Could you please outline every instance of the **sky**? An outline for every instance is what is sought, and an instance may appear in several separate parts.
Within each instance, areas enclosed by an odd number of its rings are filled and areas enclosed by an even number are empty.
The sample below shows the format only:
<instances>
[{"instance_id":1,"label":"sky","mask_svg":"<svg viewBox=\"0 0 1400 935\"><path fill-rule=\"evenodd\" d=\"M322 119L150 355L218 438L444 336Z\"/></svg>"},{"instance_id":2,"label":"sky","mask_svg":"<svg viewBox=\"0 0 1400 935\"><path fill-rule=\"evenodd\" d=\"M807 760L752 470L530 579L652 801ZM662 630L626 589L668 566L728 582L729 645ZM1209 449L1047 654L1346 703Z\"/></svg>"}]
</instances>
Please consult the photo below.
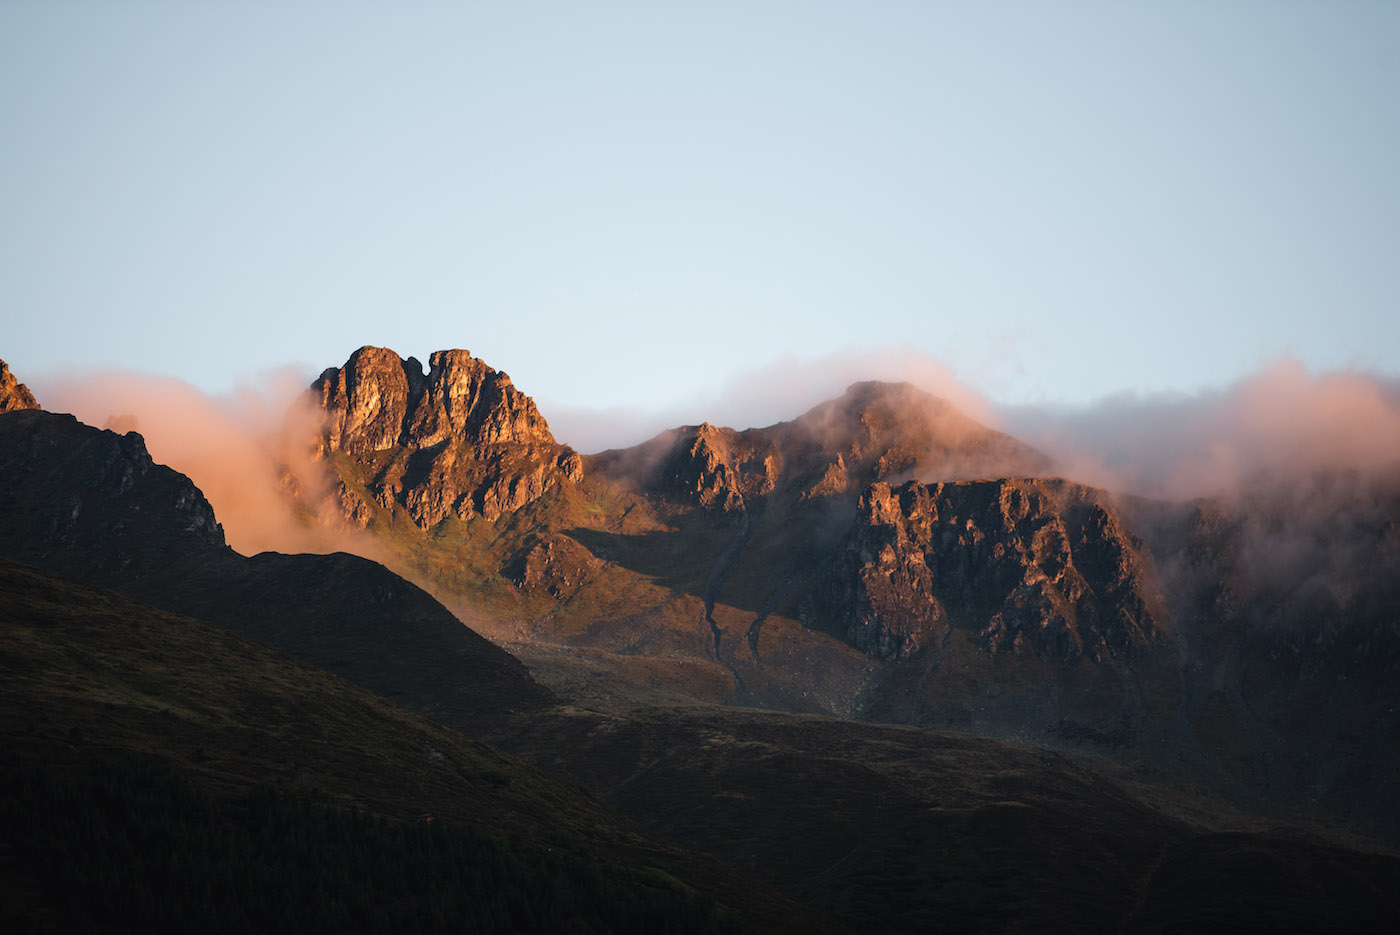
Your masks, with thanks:
<instances>
[{"instance_id":1,"label":"sky","mask_svg":"<svg viewBox=\"0 0 1400 935\"><path fill-rule=\"evenodd\" d=\"M0 4L0 357L38 392L61 379L120 369L227 395L274 375L307 381L367 343L425 359L436 348L465 347L535 398L564 441L620 443L629 428L698 420L718 401L755 425L798 414L803 393L843 380L931 373L1004 410L1229 393L1282 367L1307 382L1365 373L1394 386L1400 362L1400 4L1384 2L588 3L7 2Z\"/></svg>"}]
</instances>

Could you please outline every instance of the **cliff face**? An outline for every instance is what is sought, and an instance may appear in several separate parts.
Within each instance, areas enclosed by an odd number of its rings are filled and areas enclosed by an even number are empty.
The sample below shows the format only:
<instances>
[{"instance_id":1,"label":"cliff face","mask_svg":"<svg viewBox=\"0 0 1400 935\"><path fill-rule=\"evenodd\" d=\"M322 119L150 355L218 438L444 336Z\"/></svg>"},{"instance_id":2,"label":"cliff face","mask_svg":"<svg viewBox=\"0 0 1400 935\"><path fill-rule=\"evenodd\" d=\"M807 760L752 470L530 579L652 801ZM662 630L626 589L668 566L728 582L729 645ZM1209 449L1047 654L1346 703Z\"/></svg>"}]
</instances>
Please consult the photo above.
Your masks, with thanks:
<instances>
[{"instance_id":1,"label":"cliff face","mask_svg":"<svg viewBox=\"0 0 1400 935\"><path fill-rule=\"evenodd\" d=\"M532 400L515 388L507 374L494 370L464 350L437 351L430 356L427 376L416 358L403 359L387 348L364 347L353 353L343 368L328 368L311 387L327 414L325 448L359 455L398 446L422 450L449 439L479 448L497 444L555 445L554 439Z\"/></svg>"},{"instance_id":2,"label":"cliff face","mask_svg":"<svg viewBox=\"0 0 1400 935\"><path fill-rule=\"evenodd\" d=\"M0 413L20 410L37 409L41 408L33 395L25 385L17 381L4 361L0 360Z\"/></svg>"},{"instance_id":3,"label":"cliff face","mask_svg":"<svg viewBox=\"0 0 1400 935\"><path fill-rule=\"evenodd\" d=\"M573 450L557 443L532 400L515 388L506 374L493 369L463 350L438 351L430 355L427 375L415 358L402 359L389 349L365 347L355 352L342 368L328 368L311 387L326 415L321 453L343 452L356 460L364 470L370 502L343 484L339 496L347 521L363 527L373 515L373 501L384 507L399 502L422 528L433 526L450 516L495 518L538 499L552 484L578 481L583 463Z\"/></svg>"},{"instance_id":4,"label":"cliff face","mask_svg":"<svg viewBox=\"0 0 1400 935\"><path fill-rule=\"evenodd\" d=\"M857 520L838 554L827 598L853 645L883 658L902 658L942 639L953 625L975 630L979 642L990 652L1030 653L1069 662L1085 654L1097 661L1127 655L1164 638L1166 615L1141 542L1126 530L1102 492L1061 480L1005 479L993 481L871 486L859 500Z\"/></svg>"}]
</instances>

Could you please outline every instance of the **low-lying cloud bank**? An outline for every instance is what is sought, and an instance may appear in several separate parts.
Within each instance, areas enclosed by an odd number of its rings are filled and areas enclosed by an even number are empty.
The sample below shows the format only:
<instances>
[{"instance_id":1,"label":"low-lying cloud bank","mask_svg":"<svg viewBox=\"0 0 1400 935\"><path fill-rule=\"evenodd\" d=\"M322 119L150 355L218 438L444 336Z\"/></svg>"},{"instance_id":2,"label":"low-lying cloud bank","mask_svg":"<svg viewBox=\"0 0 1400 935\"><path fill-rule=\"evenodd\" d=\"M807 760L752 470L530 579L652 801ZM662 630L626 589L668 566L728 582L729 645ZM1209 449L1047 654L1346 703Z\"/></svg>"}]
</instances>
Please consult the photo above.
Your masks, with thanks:
<instances>
[{"instance_id":1,"label":"low-lying cloud bank","mask_svg":"<svg viewBox=\"0 0 1400 935\"><path fill-rule=\"evenodd\" d=\"M851 384L862 381L908 382L948 400L972 418L991 425L995 418L986 397L962 383L948 365L928 355L905 349L841 352L810 360L785 358L735 379L726 386L682 404L659 409L642 405L634 408L586 409L547 399L536 400L556 439L586 453L633 446L671 428L703 422L742 430L791 420L825 401L841 396Z\"/></svg>"},{"instance_id":2,"label":"low-lying cloud bank","mask_svg":"<svg viewBox=\"0 0 1400 935\"><path fill-rule=\"evenodd\" d=\"M709 397L665 411L602 412L574 409L544 400L539 405L558 438L585 452L634 445L666 429L702 421L742 428L792 419L861 380L907 381L949 400L972 417L1035 446L1056 460L1056 473L1112 490L1172 499L1241 494L1262 482L1307 479L1323 472L1400 470L1400 381L1359 372L1311 374L1297 361L1283 360L1220 390L1172 397L1123 396L1080 408L998 407L960 381L947 365L916 352L894 350L833 355L812 361L783 360L736 381ZM379 551L368 536L298 518L287 506L286 488L291 476L303 486L302 503L322 503L334 484L312 453L321 414L306 392L308 375L290 368L265 375L259 383L226 396L212 396L173 379L116 372L30 380L42 404L51 411L70 412L91 425L141 431L154 458L190 476L211 501L233 547L243 553L347 550L373 556Z\"/></svg>"},{"instance_id":3,"label":"low-lying cloud bank","mask_svg":"<svg viewBox=\"0 0 1400 935\"><path fill-rule=\"evenodd\" d=\"M71 413L87 424L122 432L139 431L153 459L189 476L210 501L232 547L247 556L263 551L299 552L362 551L369 543L350 542L348 535L320 524L302 522L290 507L288 485L299 485L307 503L320 503L330 490L331 480L312 452L321 417L307 395L304 375L289 369L265 374L257 386L245 386L226 396L212 396L173 378L114 372L38 381L42 387L41 404L50 411Z\"/></svg>"},{"instance_id":4,"label":"low-lying cloud bank","mask_svg":"<svg viewBox=\"0 0 1400 935\"><path fill-rule=\"evenodd\" d=\"M1058 474L1112 490L1173 499L1232 495L1261 482L1305 477L1321 471L1364 470L1400 466L1400 381L1362 372L1309 373L1297 360L1282 359L1226 387L1190 394L1151 396L1125 394L1082 407L1000 406L960 380L948 365L911 350L836 354L811 361L784 360L740 378L724 389L689 405L663 410L585 410L544 402L540 405L557 438L586 452L635 444L668 428L705 421L740 429L790 420L862 380L904 381L947 399L972 418L1034 446L1053 458Z\"/></svg>"},{"instance_id":5,"label":"low-lying cloud bank","mask_svg":"<svg viewBox=\"0 0 1400 935\"><path fill-rule=\"evenodd\" d=\"M1309 373L1299 362L1285 359L1220 390L1168 397L1122 396L1073 410L1022 408L1000 410L998 427L1052 455L1064 475L1109 489L1171 499L1235 496L1259 485L1305 480L1323 473L1392 471L1400 467L1400 381L1357 372Z\"/></svg>"}]
</instances>

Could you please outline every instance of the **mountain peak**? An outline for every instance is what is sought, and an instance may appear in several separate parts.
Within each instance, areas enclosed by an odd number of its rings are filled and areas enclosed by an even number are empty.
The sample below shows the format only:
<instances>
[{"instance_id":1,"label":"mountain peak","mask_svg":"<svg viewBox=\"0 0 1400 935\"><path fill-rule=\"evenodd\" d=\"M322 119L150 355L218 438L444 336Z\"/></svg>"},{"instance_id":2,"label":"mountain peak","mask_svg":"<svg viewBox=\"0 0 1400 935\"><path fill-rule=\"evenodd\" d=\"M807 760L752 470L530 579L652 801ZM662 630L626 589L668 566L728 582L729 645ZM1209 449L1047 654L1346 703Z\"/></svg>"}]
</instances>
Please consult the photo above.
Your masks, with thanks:
<instances>
[{"instance_id":1,"label":"mountain peak","mask_svg":"<svg viewBox=\"0 0 1400 935\"><path fill-rule=\"evenodd\" d=\"M842 397L856 400L875 399L893 397L906 397L916 395L938 398L907 381L890 381L868 380L854 382L848 386Z\"/></svg>"},{"instance_id":2,"label":"mountain peak","mask_svg":"<svg viewBox=\"0 0 1400 935\"><path fill-rule=\"evenodd\" d=\"M42 408L25 384L19 383L11 373L6 363L0 359L0 412Z\"/></svg>"},{"instance_id":3,"label":"mountain peak","mask_svg":"<svg viewBox=\"0 0 1400 935\"><path fill-rule=\"evenodd\" d=\"M704 423L670 430L634 448L608 452L592 461L601 474L630 480L710 510L738 514L783 490L801 500L854 494L875 481L914 478L940 480L992 478L1043 473L1050 463L1040 452L972 419L946 400L907 382L862 381L851 384L843 395L820 404L791 421L740 431Z\"/></svg>"},{"instance_id":4,"label":"mountain peak","mask_svg":"<svg viewBox=\"0 0 1400 935\"><path fill-rule=\"evenodd\" d=\"M451 438L478 446L511 442L553 445L556 441L532 400L516 389L507 374L495 370L463 349L439 350L429 356L429 372L425 375L417 358L402 359L391 349L366 346L353 353L342 368L327 368L312 386L328 416L323 442L326 449L361 454L399 446L421 450Z\"/></svg>"},{"instance_id":5,"label":"mountain peak","mask_svg":"<svg viewBox=\"0 0 1400 935\"><path fill-rule=\"evenodd\" d=\"M971 418L947 400L908 382L863 381L851 384L842 396L820 404L784 426L790 435L804 439L807 446L829 456L841 455L842 471L849 476L848 488L858 488L871 481L905 477L942 480L1001 477L1042 473L1049 467L1048 459L1038 451Z\"/></svg>"},{"instance_id":6,"label":"mountain peak","mask_svg":"<svg viewBox=\"0 0 1400 935\"><path fill-rule=\"evenodd\" d=\"M349 520L363 527L373 513L372 501L386 508L398 501L422 527L432 526L453 514L464 519L477 514L492 520L537 498L553 483L578 480L582 462L572 450L557 443L532 399L516 388L506 373L495 370L463 349L438 350L430 355L427 374L415 357L404 359L390 349L367 346L355 351L342 368L328 368L310 388L326 415L320 449L361 457L391 450L397 452L386 467L382 464L365 495L346 490L341 496ZM410 471L408 454L416 454Z\"/></svg>"}]
</instances>

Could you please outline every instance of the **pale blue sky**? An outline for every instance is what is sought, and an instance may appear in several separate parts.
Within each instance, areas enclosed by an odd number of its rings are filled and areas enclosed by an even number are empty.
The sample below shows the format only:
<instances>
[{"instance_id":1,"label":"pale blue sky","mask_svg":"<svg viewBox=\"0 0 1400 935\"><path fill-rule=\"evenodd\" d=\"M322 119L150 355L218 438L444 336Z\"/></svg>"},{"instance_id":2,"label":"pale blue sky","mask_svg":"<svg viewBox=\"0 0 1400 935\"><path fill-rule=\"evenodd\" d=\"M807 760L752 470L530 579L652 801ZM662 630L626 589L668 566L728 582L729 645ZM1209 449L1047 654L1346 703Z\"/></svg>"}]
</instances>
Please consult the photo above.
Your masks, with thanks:
<instances>
[{"instance_id":1,"label":"pale blue sky","mask_svg":"<svg viewBox=\"0 0 1400 935\"><path fill-rule=\"evenodd\" d=\"M772 364L896 350L939 359L959 378L1000 404L1080 403L1123 392L1189 391L1225 384L1287 353L1315 371L1353 367L1400 374L1400 4L1384 2L934 3L123 3L5 0L0 9L0 351L19 376L112 366L177 377L215 393L289 362L311 375L370 342L422 357L438 347L467 347L542 401L581 407L674 408Z\"/></svg>"}]
</instances>

